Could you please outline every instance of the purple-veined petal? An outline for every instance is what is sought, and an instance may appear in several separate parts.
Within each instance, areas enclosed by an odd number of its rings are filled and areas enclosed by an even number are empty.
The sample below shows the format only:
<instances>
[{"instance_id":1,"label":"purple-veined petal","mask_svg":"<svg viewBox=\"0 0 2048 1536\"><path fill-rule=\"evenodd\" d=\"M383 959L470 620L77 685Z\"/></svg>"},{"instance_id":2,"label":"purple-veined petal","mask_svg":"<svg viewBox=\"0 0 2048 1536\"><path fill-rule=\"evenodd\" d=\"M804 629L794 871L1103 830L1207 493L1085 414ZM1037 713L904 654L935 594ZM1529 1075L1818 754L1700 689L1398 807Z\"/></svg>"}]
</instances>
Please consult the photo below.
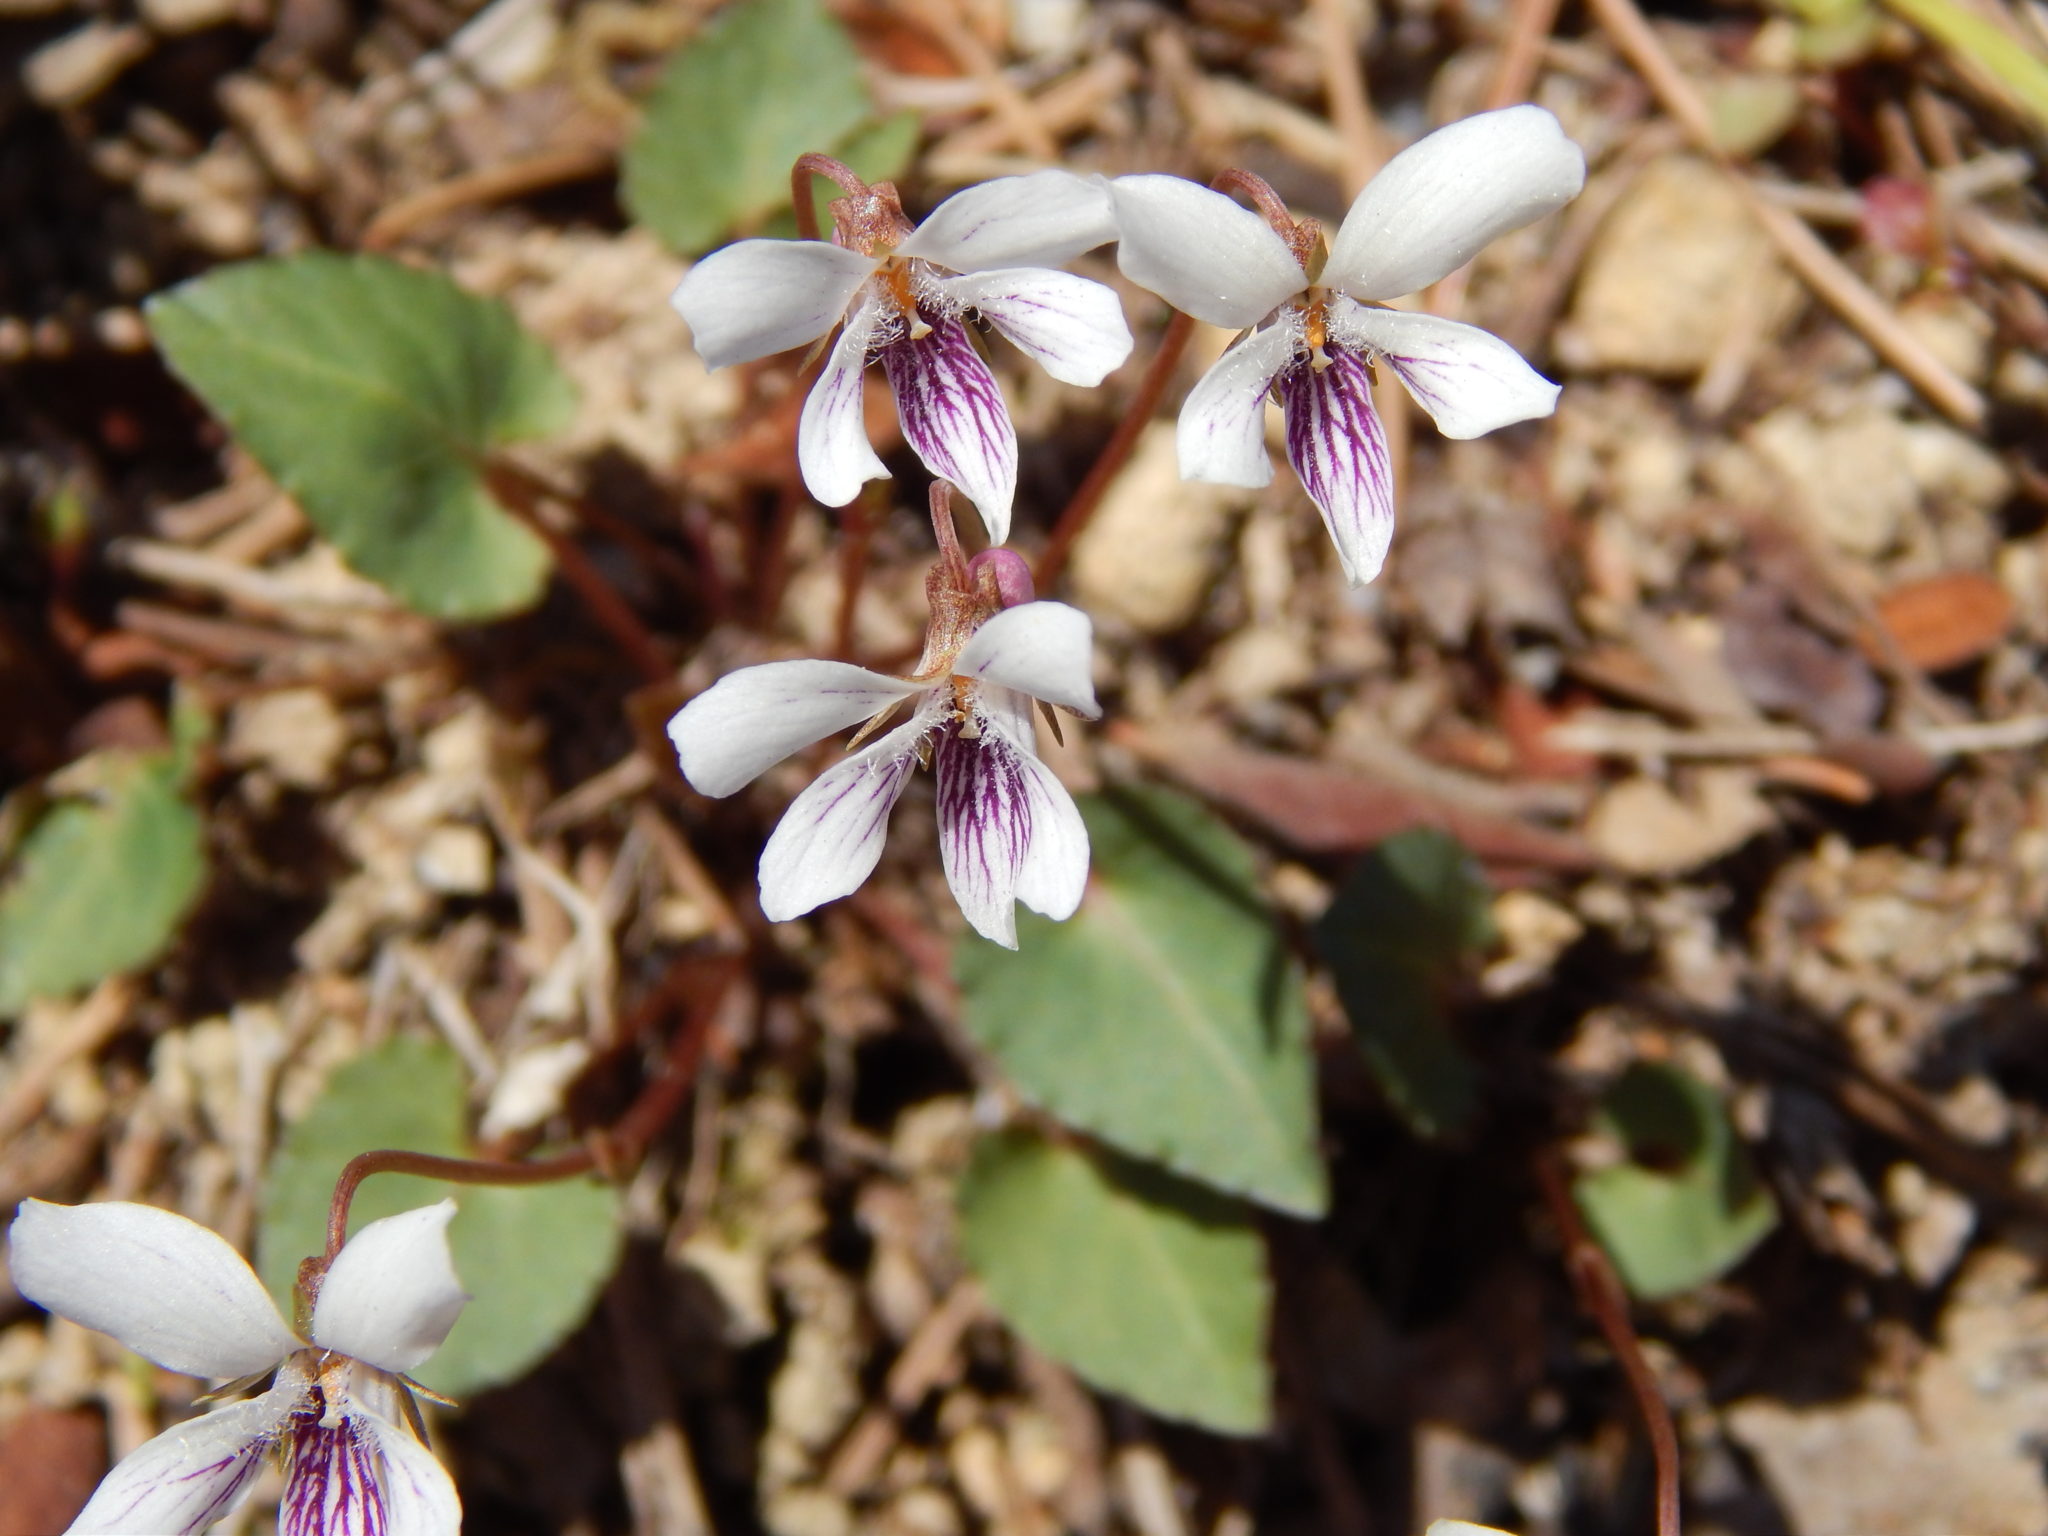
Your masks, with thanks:
<instances>
[{"instance_id":1,"label":"purple-veined petal","mask_svg":"<svg viewBox=\"0 0 2048 1536\"><path fill-rule=\"evenodd\" d=\"M1034 358L1054 379L1092 388L1127 358L1133 344L1119 301L1109 287L1072 274L1041 269L1011 268L939 280L935 285L955 305L976 309L1002 335Z\"/></svg>"},{"instance_id":2,"label":"purple-veined petal","mask_svg":"<svg viewBox=\"0 0 2048 1536\"><path fill-rule=\"evenodd\" d=\"M752 360L817 340L840 319L859 288L877 265L873 258L821 241L754 239L728 246L698 261L685 275L671 299L689 326L700 356L713 368Z\"/></svg>"},{"instance_id":3,"label":"purple-veined petal","mask_svg":"<svg viewBox=\"0 0 2048 1536\"><path fill-rule=\"evenodd\" d=\"M1034 751L1028 699L992 685L978 691L972 726L940 738L935 764L940 845L945 875L969 925L987 939L1012 949L1017 948L1015 902L1019 899L1053 917L1071 916L1086 882L1087 842L1076 807Z\"/></svg>"},{"instance_id":4,"label":"purple-veined petal","mask_svg":"<svg viewBox=\"0 0 2048 1536\"><path fill-rule=\"evenodd\" d=\"M461 1507L452 1479L427 1447L421 1444L405 1426L358 1407L348 1415L359 1436L374 1448L384 1524L360 1527L364 1536L456 1536L461 1527ZM354 1529L344 1523L339 1529L354 1536Z\"/></svg>"},{"instance_id":5,"label":"purple-veined petal","mask_svg":"<svg viewBox=\"0 0 2048 1536\"><path fill-rule=\"evenodd\" d=\"M1582 189L1585 172L1584 152L1564 135L1558 120L1544 108L1526 105L1472 116L1435 131L1394 157L1358 195L1338 232L1324 269L1323 282L1361 300L1386 300L1418 291L1466 263L1487 243L1569 202Z\"/></svg>"},{"instance_id":6,"label":"purple-veined petal","mask_svg":"<svg viewBox=\"0 0 2048 1536\"><path fill-rule=\"evenodd\" d=\"M896 250L898 255L920 257L965 274L1007 267L1060 267L1084 252L1118 238L1114 210L1102 181L1059 170L1045 170L1025 175L999 178L970 187L943 201Z\"/></svg>"},{"instance_id":7,"label":"purple-veined petal","mask_svg":"<svg viewBox=\"0 0 2048 1536\"><path fill-rule=\"evenodd\" d=\"M797 660L756 665L727 675L684 707L667 726L685 778L701 793L714 798L728 796L801 747L859 723L925 686L837 661Z\"/></svg>"},{"instance_id":8,"label":"purple-veined petal","mask_svg":"<svg viewBox=\"0 0 2048 1536\"><path fill-rule=\"evenodd\" d=\"M1335 543L1348 580L1356 586L1370 581L1380 572L1391 540L1394 516L1391 461L1383 429L1373 406L1367 368L1361 356L1338 344L1326 348L1328 366L1318 371L1306 361L1285 372L1280 381L1289 457L1306 491L1318 508Z\"/></svg>"},{"instance_id":9,"label":"purple-veined petal","mask_svg":"<svg viewBox=\"0 0 2048 1536\"><path fill-rule=\"evenodd\" d=\"M1306 275L1286 244L1261 217L1222 194L1178 176L1149 174L1118 177L1111 184L1120 232L1116 258L1124 275L1195 318L1232 330L1250 327L1306 286Z\"/></svg>"},{"instance_id":10,"label":"purple-veined petal","mask_svg":"<svg viewBox=\"0 0 2048 1536\"><path fill-rule=\"evenodd\" d=\"M262 1466L268 1448L303 1394L304 1377L294 1377L256 1398L221 1407L154 1436L110 1470L65 1536L135 1536L135 1532L179 1536L205 1531L224 1518Z\"/></svg>"},{"instance_id":11,"label":"purple-veined petal","mask_svg":"<svg viewBox=\"0 0 2048 1536\"><path fill-rule=\"evenodd\" d=\"M1092 684L1092 626L1085 613L1062 602L1040 600L998 612L975 631L953 661L953 674L1014 689L1093 720L1101 715Z\"/></svg>"},{"instance_id":12,"label":"purple-veined petal","mask_svg":"<svg viewBox=\"0 0 2048 1536\"><path fill-rule=\"evenodd\" d=\"M1065 920L1077 910L1085 891L1091 850L1085 823L1066 788L1036 754L1036 733L1028 698L1000 686L983 690L980 697L987 723L985 729L1003 734L1023 749L1026 763L1026 789L1032 804L1032 830L1016 889L1017 899L1033 910L1056 920Z\"/></svg>"},{"instance_id":13,"label":"purple-veined petal","mask_svg":"<svg viewBox=\"0 0 2048 1536\"><path fill-rule=\"evenodd\" d=\"M396 1405L397 1391L382 1383L362 1382L365 1392L359 1397L354 1379L337 1383L331 1373L327 1380L337 1399L326 1404L327 1412L303 1411L292 1420L287 1457L287 1480L278 1520L279 1536L458 1536L461 1522L460 1506L450 1477L410 1433L368 1405L369 1398Z\"/></svg>"},{"instance_id":14,"label":"purple-veined petal","mask_svg":"<svg viewBox=\"0 0 2048 1536\"><path fill-rule=\"evenodd\" d=\"M848 319L801 411L798 436L798 463L805 485L815 499L826 506L842 506L853 500L866 480L888 478L888 471L874 452L866 431L863 404L863 380L871 341L883 311L873 298L862 303Z\"/></svg>"},{"instance_id":15,"label":"purple-veined petal","mask_svg":"<svg viewBox=\"0 0 2048 1536\"><path fill-rule=\"evenodd\" d=\"M762 910L773 921L790 920L857 889L874 869L883 848L889 816L916 765L918 743L942 721L950 709L950 691L934 691L910 720L828 769L794 800L762 850L759 871Z\"/></svg>"},{"instance_id":16,"label":"purple-veined petal","mask_svg":"<svg viewBox=\"0 0 2048 1536\"><path fill-rule=\"evenodd\" d=\"M1350 345L1379 355L1447 437L1471 439L1510 424L1552 414L1560 387L1544 379L1510 345L1482 329L1430 315L1362 307L1341 299L1331 304L1331 331Z\"/></svg>"},{"instance_id":17,"label":"purple-veined petal","mask_svg":"<svg viewBox=\"0 0 2048 1536\"><path fill-rule=\"evenodd\" d=\"M881 348L882 361L898 405L905 438L932 475L952 482L976 506L993 544L1007 542L1017 469L1017 445L1014 429L997 382L958 318L930 317L930 329L924 337L899 336Z\"/></svg>"},{"instance_id":18,"label":"purple-veined petal","mask_svg":"<svg viewBox=\"0 0 2048 1536\"><path fill-rule=\"evenodd\" d=\"M1176 425L1178 467L1182 479L1255 488L1269 484L1273 470L1265 439L1265 405L1274 380L1301 352L1298 323L1291 310L1285 318L1251 334L1226 351L1188 393Z\"/></svg>"},{"instance_id":19,"label":"purple-veined petal","mask_svg":"<svg viewBox=\"0 0 2048 1536\"><path fill-rule=\"evenodd\" d=\"M219 1235L175 1213L139 1204L113 1201L67 1207L32 1199L24 1201L10 1229L10 1267L15 1286L31 1301L88 1328L103 1332L166 1369L204 1377L242 1377L270 1369L300 1345L244 1259Z\"/></svg>"},{"instance_id":20,"label":"purple-veined petal","mask_svg":"<svg viewBox=\"0 0 2048 1536\"><path fill-rule=\"evenodd\" d=\"M310 1331L314 1343L395 1373L412 1372L440 1346L469 1298L454 1273L446 1229L455 1212L454 1200L446 1200L367 1224L349 1240L327 1270L316 1301Z\"/></svg>"}]
</instances>

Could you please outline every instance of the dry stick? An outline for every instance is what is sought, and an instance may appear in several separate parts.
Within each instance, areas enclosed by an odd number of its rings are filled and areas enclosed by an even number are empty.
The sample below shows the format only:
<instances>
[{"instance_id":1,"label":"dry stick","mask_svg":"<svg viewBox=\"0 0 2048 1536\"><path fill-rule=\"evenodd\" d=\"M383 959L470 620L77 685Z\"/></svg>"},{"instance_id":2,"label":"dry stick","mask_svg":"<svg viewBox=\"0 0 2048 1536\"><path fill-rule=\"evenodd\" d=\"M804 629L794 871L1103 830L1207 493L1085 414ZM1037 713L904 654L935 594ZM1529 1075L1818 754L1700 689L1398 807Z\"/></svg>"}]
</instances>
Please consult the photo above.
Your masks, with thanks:
<instances>
[{"instance_id":1,"label":"dry stick","mask_svg":"<svg viewBox=\"0 0 2048 1536\"><path fill-rule=\"evenodd\" d=\"M1002 70L998 56L941 0L898 0L892 8L929 30L967 74L979 80L986 89L989 112L1007 126L1012 142L1029 155L1048 164L1059 159L1059 143L1039 115L1035 103Z\"/></svg>"},{"instance_id":2,"label":"dry stick","mask_svg":"<svg viewBox=\"0 0 2048 1536\"><path fill-rule=\"evenodd\" d=\"M1590 7L1621 53L1634 65L1668 113L1682 126L1693 145L1726 173L1780 253L1810 288L1933 404L1962 427L1981 427L1987 409L1980 393L1958 376L1894 316L1879 297L1796 216L1767 199L1717 145L1708 108L1669 56L1633 0L1590 0Z\"/></svg>"},{"instance_id":3,"label":"dry stick","mask_svg":"<svg viewBox=\"0 0 2048 1536\"><path fill-rule=\"evenodd\" d=\"M365 1179L377 1173L401 1173L469 1185L524 1186L562 1180L595 1172L608 1174L635 1164L679 1108L693 1086L712 1024L739 969L738 957L721 957L709 963L709 979L670 1045L663 1067L611 1129L576 1151L529 1162L458 1158L387 1149L361 1153L344 1167L331 1196L325 1258L330 1265L346 1243L349 1214L355 1193ZM657 1010L672 1002L706 967L687 960L674 967L650 1004Z\"/></svg>"},{"instance_id":4,"label":"dry stick","mask_svg":"<svg viewBox=\"0 0 2048 1536\"><path fill-rule=\"evenodd\" d=\"M1527 101L1541 64L1543 48L1553 31L1561 0L1514 0L1495 70L1481 104L1483 110L1497 110ZM1443 277L1427 291L1423 305L1425 312L1456 320L1462 315L1471 270L1469 264Z\"/></svg>"},{"instance_id":5,"label":"dry stick","mask_svg":"<svg viewBox=\"0 0 2048 1536\"><path fill-rule=\"evenodd\" d=\"M488 457L481 466L488 489L549 546L566 580L574 587L596 621L613 637L648 683L662 683L670 679L674 672L654 639L623 598L573 540L553 527L539 510L545 500L560 499L557 492L537 476L509 460Z\"/></svg>"},{"instance_id":6,"label":"dry stick","mask_svg":"<svg viewBox=\"0 0 2048 1536\"><path fill-rule=\"evenodd\" d=\"M476 204L508 201L540 190L600 176L618 159L616 146L553 151L461 174L400 199L379 212L360 236L361 249L383 251L416 233L423 226L440 217Z\"/></svg>"},{"instance_id":7,"label":"dry stick","mask_svg":"<svg viewBox=\"0 0 2048 1536\"><path fill-rule=\"evenodd\" d=\"M1114 433L1060 516L1033 573L1037 590L1047 593L1061 573L1075 543L1095 513L1110 480L1127 461L1143 428L1147 426L1192 334L1194 321L1186 314L1176 311L1161 337L1159 347Z\"/></svg>"},{"instance_id":8,"label":"dry stick","mask_svg":"<svg viewBox=\"0 0 2048 1536\"><path fill-rule=\"evenodd\" d=\"M1339 176L1347 200L1357 197L1381 160L1378 134L1359 60L1358 41L1354 34L1350 9L1345 0L1310 0L1321 35L1324 90L1330 116L1345 150Z\"/></svg>"},{"instance_id":9,"label":"dry stick","mask_svg":"<svg viewBox=\"0 0 2048 1536\"><path fill-rule=\"evenodd\" d=\"M1563 1239L1565 1265L1581 1307L1595 1320L1622 1368L1647 1430L1655 1470L1656 1536L1680 1536L1680 1448L1672 1419L1629 1318L1629 1302L1607 1257L1584 1224L1554 1153L1545 1149L1536 1160L1537 1179Z\"/></svg>"},{"instance_id":10,"label":"dry stick","mask_svg":"<svg viewBox=\"0 0 2048 1536\"><path fill-rule=\"evenodd\" d=\"M1540 66L1544 46L1553 30L1561 0L1516 0L1511 9L1506 38L1482 106L1486 110L1501 109L1527 100Z\"/></svg>"}]
</instances>

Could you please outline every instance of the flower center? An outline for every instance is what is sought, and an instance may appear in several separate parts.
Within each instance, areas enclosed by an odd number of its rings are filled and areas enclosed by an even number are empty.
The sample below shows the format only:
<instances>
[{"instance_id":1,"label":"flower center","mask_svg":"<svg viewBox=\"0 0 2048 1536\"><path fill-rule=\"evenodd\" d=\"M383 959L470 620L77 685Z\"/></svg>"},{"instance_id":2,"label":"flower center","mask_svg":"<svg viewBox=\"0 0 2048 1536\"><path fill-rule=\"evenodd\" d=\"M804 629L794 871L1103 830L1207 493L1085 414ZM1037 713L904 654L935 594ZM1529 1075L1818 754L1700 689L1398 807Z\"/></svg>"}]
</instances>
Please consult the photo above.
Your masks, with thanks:
<instances>
[{"instance_id":1,"label":"flower center","mask_svg":"<svg viewBox=\"0 0 2048 1536\"><path fill-rule=\"evenodd\" d=\"M911 339L921 339L931 333L933 327L923 318L918 301L917 274L911 261L891 256L877 273L883 289L902 317Z\"/></svg>"}]
</instances>

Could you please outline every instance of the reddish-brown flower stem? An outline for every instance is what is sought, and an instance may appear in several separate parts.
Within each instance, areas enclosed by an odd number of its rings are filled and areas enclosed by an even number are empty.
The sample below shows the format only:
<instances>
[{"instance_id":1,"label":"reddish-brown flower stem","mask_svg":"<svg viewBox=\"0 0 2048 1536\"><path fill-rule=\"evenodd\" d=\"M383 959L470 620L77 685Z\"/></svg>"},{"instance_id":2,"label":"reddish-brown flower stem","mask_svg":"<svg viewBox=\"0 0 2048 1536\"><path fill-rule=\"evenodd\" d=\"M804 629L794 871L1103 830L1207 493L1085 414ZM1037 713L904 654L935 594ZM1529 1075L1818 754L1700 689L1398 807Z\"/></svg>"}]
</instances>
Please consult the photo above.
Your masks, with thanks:
<instances>
[{"instance_id":1,"label":"reddish-brown flower stem","mask_svg":"<svg viewBox=\"0 0 2048 1536\"><path fill-rule=\"evenodd\" d=\"M674 671L651 635L619 593L588 558L577 543L554 527L540 511L547 500L575 502L520 465L501 458L488 458L480 466L489 491L548 546L562 574L588 608L593 618L612 636L647 683L668 681Z\"/></svg>"},{"instance_id":2,"label":"reddish-brown flower stem","mask_svg":"<svg viewBox=\"0 0 2048 1536\"><path fill-rule=\"evenodd\" d=\"M1161 337L1157 351L1133 395L1120 422L1057 521L1034 571L1037 590L1048 593L1063 569L1073 547L1098 508L1109 482L1127 461L1143 428L1149 423L1192 333L1193 320L1185 314L1176 311Z\"/></svg>"},{"instance_id":3,"label":"reddish-brown flower stem","mask_svg":"<svg viewBox=\"0 0 2048 1536\"><path fill-rule=\"evenodd\" d=\"M1215 175L1210 184L1212 190L1224 193L1237 193L1249 200L1277 233L1285 239L1296 223L1287 205L1264 179L1250 172L1235 168L1227 168Z\"/></svg>"},{"instance_id":4,"label":"reddish-brown flower stem","mask_svg":"<svg viewBox=\"0 0 2048 1536\"><path fill-rule=\"evenodd\" d=\"M847 507L839 561L840 601L835 630L834 656L840 660L853 661L859 600L866 575L877 516L873 498L865 488Z\"/></svg>"},{"instance_id":5,"label":"reddish-brown flower stem","mask_svg":"<svg viewBox=\"0 0 2048 1536\"><path fill-rule=\"evenodd\" d=\"M330 1201L325 1260L330 1265L347 1240L349 1215L354 1195L364 1180L377 1173L402 1173L459 1184L511 1186L533 1185L596 1173L613 1176L635 1165L689 1095L716 1015L741 968L738 956L687 959L675 966L645 1009L650 1016L664 1012L694 992L688 1012L670 1042L664 1063L610 1130L593 1137L584 1147L550 1158L527 1161L458 1158L392 1149L369 1151L350 1160L338 1178Z\"/></svg>"},{"instance_id":6,"label":"reddish-brown flower stem","mask_svg":"<svg viewBox=\"0 0 2048 1536\"><path fill-rule=\"evenodd\" d=\"M867 191L867 185L844 163L824 154L809 152L798 157L791 171L792 202L799 237L805 239L819 239L820 233L812 186L813 175L833 181L852 197Z\"/></svg>"},{"instance_id":7,"label":"reddish-brown flower stem","mask_svg":"<svg viewBox=\"0 0 2048 1536\"><path fill-rule=\"evenodd\" d=\"M1536 1159L1538 1181L1564 1244L1564 1263L1581 1307L1594 1319L1621 1366L1646 1429L1654 1464L1656 1536L1680 1536L1681 1458L1672 1417L1629 1318L1629 1301L1613 1266L1584 1223L1555 1153L1546 1151Z\"/></svg>"}]
</instances>

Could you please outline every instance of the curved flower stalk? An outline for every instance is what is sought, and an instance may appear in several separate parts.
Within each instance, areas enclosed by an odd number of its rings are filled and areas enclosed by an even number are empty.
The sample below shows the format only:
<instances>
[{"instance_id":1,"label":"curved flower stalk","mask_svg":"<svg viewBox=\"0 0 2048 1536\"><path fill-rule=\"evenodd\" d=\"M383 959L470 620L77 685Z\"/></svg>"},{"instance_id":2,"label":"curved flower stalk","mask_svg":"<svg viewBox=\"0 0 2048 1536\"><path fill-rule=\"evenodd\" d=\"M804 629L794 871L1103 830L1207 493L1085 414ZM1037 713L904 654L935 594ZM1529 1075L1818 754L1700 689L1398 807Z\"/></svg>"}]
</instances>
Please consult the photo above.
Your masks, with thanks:
<instances>
[{"instance_id":1,"label":"curved flower stalk","mask_svg":"<svg viewBox=\"0 0 2048 1536\"><path fill-rule=\"evenodd\" d=\"M909 718L827 770L792 803L762 851L759 868L762 910L772 920L792 919L859 888L879 860L891 811L921 761L935 768L942 863L950 886L972 928L997 943L1016 948L1015 901L1059 920L1076 911L1086 883L1088 838L1074 801L1036 754L1031 705L1057 706L1086 719L1100 717L1091 677L1092 630L1085 614L1063 603L1032 600L1029 572L1014 552L993 549L967 562L954 538L946 483L933 487L932 510L942 556L926 580L932 614L918 671L906 679L835 661L797 660L748 667L725 677L677 713L668 726L684 775L702 794L727 797L805 744L865 720L856 745L907 704Z\"/></svg>"},{"instance_id":2,"label":"curved flower stalk","mask_svg":"<svg viewBox=\"0 0 2048 1536\"><path fill-rule=\"evenodd\" d=\"M806 155L798 173L831 175L849 194L831 203L833 241L752 239L730 245L695 264L672 296L706 362L715 369L817 341L844 323L801 414L797 456L807 489L823 505L845 505L866 481L888 475L867 437L861 406L865 366L879 360L895 395L905 438L931 473L958 486L975 505L994 544L1007 540L1017 469L1017 440L1004 400L964 321L976 313L1060 381L1092 387L1127 358L1133 343L1114 292L1105 286L1052 268L1116 237L1109 194L1100 183L1054 169L995 180L958 192L913 227L891 183L867 186L836 160Z\"/></svg>"},{"instance_id":3,"label":"curved flower stalk","mask_svg":"<svg viewBox=\"0 0 2048 1536\"><path fill-rule=\"evenodd\" d=\"M1170 175L1125 176L1111 183L1120 233L1118 260L1124 274L1199 320L1232 329L1257 328L1231 348L1190 392L1178 422L1180 474L1188 479L1254 487L1268 483L1273 472L1263 439L1264 401L1275 390L1284 413L1288 457L1328 526L1349 581L1361 585L1379 574L1391 539L1394 507L1388 446L1371 399L1369 369L1382 360L1447 436L1465 439L1553 411L1558 392L1505 343L1473 326L1383 307L1383 302L1424 288L1470 260L1485 244L1570 201L1584 185L1584 156L1544 108L1521 106L1468 118L1429 135L1393 158L1357 197L1327 252L1313 222L1293 220L1265 182L1237 171L1227 181L1261 204L1256 214L1221 193Z\"/></svg>"},{"instance_id":4,"label":"curved flower stalk","mask_svg":"<svg viewBox=\"0 0 2048 1536\"><path fill-rule=\"evenodd\" d=\"M318 1282L305 1340L284 1322L246 1261L220 1236L175 1213L122 1201L64 1207L32 1199L24 1202L9 1231L12 1278L23 1295L50 1311L107 1334L164 1368L200 1377L248 1379L277 1372L270 1390L173 1427L141 1446L111 1469L69 1532L148 1536L201 1532L225 1516L272 1451L283 1457L287 1480L278 1524L283 1536L457 1536L462 1514L452 1481L424 1444L409 1377L442 1342L467 1299L452 1270L446 1236L452 1200L369 1223L341 1250Z\"/></svg>"}]
</instances>

